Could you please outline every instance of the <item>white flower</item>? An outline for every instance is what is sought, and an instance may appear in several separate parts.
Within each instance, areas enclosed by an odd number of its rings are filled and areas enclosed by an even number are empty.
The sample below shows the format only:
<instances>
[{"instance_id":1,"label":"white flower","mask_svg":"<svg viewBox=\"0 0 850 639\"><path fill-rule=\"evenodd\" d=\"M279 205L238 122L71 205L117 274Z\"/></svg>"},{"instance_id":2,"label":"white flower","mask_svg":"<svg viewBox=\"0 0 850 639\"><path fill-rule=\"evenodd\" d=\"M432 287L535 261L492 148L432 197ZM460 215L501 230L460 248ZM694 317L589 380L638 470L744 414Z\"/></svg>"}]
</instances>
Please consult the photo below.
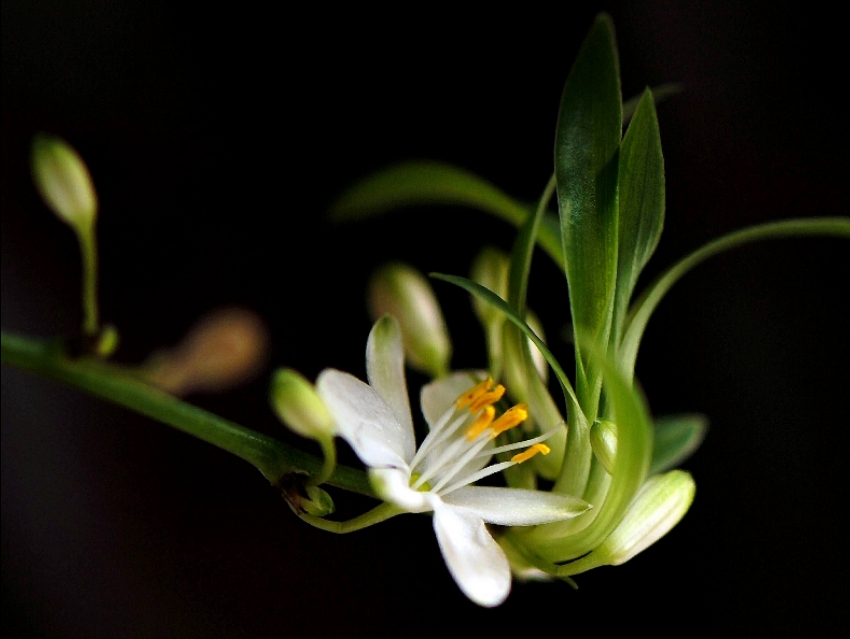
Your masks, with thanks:
<instances>
[{"instance_id":1,"label":"white flower","mask_svg":"<svg viewBox=\"0 0 850 639\"><path fill-rule=\"evenodd\" d=\"M375 322L367 344L367 371L369 384L339 370L327 369L318 377L317 390L336 422L339 435L345 439L368 467L374 488L382 498L409 512L434 511L433 524L446 565L462 591L478 605L491 607L502 603L510 591L511 573L506 556L484 523L523 527L571 518L590 508L584 501L569 496L539 491L469 485L473 482L549 450L542 442L547 435L512 444L495 447L494 438L527 418L527 407L523 404L511 408L496 420L493 405L505 391L488 379L476 384L476 374L458 373L425 386L421 394L422 411L431 430L417 452L404 373L401 333L397 322L388 315ZM487 465L494 454L525 448L509 461Z\"/></svg>"}]
</instances>

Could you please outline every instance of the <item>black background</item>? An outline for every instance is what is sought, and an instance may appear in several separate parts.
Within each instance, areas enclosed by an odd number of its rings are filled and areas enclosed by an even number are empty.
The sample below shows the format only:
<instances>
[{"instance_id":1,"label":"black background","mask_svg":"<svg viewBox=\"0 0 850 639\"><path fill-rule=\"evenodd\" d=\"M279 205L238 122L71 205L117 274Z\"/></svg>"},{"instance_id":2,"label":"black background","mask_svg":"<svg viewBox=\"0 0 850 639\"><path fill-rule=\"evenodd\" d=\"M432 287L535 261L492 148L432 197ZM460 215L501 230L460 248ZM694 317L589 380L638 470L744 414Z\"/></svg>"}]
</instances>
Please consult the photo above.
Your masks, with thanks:
<instances>
[{"instance_id":1,"label":"black background","mask_svg":"<svg viewBox=\"0 0 850 639\"><path fill-rule=\"evenodd\" d=\"M554 125L563 81L597 10L610 10L616 24L625 97L662 82L681 81L686 90L659 108L668 186L666 230L648 276L714 237L746 225L792 217L847 215L846 26L814 3L646 2L576 3L556 15L530 5L469 15L458 8L397 7L397 13L235 6L222 10L154 2L4 2L2 6L2 321L4 330L47 336L72 333L78 325L78 258L74 237L40 204L28 176L28 147L38 130L63 135L87 158L101 198L102 311L122 331L121 361L138 362L156 348L175 343L196 318L214 308L236 304L256 309L271 328L270 366L290 365L312 378L327 365L362 375L368 319L363 294L370 271L388 259L403 259L424 270L465 274L480 245L510 246L510 228L475 211L410 209L373 223L340 227L325 223L324 210L347 185L381 166L411 158L441 159L473 170L521 199L534 200L551 174ZM751 636L827 636L846 616L843 510L847 507L847 317L848 244L834 239L796 239L739 249L701 266L671 292L650 324L636 370L655 414L702 411L712 427L703 448L686 464L699 486L693 508L672 534L627 565L582 575L577 592L562 584L519 584L501 609L481 610L462 597L445 568L427 518L407 516L350 536L332 536L301 524L256 471L235 458L144 418L26 374L3 368L2 495L3 628L19 636L141 637L344 636L440 632L458 614L483 635L521 624L527 632L648 631L664 636L700 631ZM289 439L266 406L266 376L226 395L193 397L194 402L257 429ZM535 260L529 297L558 353L568 352L558 335L567 321L564 283L545 256ZM466 294L436 283L455 342L454 367L480 366L485 353ZM334 493L350 511L368 505Z\"/></svg>"}]
</instances>

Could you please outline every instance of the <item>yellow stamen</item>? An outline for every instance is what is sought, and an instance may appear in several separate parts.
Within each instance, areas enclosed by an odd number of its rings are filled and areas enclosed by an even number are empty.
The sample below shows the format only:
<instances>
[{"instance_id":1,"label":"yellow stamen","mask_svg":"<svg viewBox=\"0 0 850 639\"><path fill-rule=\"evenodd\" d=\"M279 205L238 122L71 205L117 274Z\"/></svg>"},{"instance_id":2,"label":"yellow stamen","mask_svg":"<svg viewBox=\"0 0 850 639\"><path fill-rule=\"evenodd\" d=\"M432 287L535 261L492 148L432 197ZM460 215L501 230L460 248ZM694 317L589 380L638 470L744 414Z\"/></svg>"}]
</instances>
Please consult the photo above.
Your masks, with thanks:
<instances>
[{"instance_id":1,"label":"yellow stamen","mask_svg":"<svg viewBox=\"0 0 850 639\"><path fill-rule=\"evenodd\" d=\"M502 398L505 392L505 387L499 383L492 391L481 394L469 407L469 412L476 413L485 407L491 405Z\"/></svg>"},{"instance_id":2,"label":"yellow stamen","mask_svg":"<svg viewBox=\"0 0 850 639\"><path fill-rule=\"evenodd\" d=\"M544 444L539 443L533 445L521 453L515 455L511 458L511 462L522 463L534 457L537 453L541 453L545 455L549 454L552 450Z\"/></svg>"},{"instance_id":3,"label":"yellow stamen","mask_svg":"<svg viewBox=\"0 0 850 639\"><path fill-rule=\"evenodd\" d=\"M491 406L486 406L483 411L467 429L465 432L466 440L473 441L480 435L491 425L495 416L495 409Z\"/></svg>"},{"instance_id":4,"label":"yellow stamen","mask_svg":"<svg viewBox=\"0 0 850 639\"><path fill-rule=\"evenodd\" d=\"M492 431L490 437L494 438L506 431L518 425L528 417L528 405L525 403L521 403L512 407L503 413L498 419L494 421L491 427Z\"/></svg>"},{"instance_id":5,"label":"yellow stamen","mask_svg":"<svg viewBox=\"0 0 850 639\"><path fill-rule=\"evenodd\" d=\"M488 376L487 379L481 382L462 394L456 401L457 409L460 410L471 404L491 389L494 383L493 378Z\"/></svg>"}]
</instances>

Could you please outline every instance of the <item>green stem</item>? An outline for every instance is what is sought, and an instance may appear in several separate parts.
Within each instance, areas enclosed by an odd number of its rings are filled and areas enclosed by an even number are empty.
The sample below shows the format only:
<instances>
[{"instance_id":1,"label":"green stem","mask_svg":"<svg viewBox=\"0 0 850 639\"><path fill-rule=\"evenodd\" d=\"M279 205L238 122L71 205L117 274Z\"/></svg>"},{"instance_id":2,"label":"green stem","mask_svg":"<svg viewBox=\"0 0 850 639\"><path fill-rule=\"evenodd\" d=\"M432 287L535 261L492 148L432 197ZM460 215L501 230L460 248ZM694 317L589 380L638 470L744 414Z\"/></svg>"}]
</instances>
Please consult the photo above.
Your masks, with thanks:
<instances>
[{"instance_id":1,"label":"green stem","mask_svg":"<svg viewBox=\"0 0 850 639\"><path fill-rule=\"evenodd\" d=\"M2 363L62 382L75 388L127 408L173 427L229 452L252 464L273 484L279 483L288 473L304 473L311 476L321 473L322 461L280 441L220 417L180 400L137 379L121 367L87 358L72 360L63 353L58 343L8 334L2 332ZM372 491L365 473L348 467L337 466L327 483L353 492L373 496Z\"/></svg>"},{"instance_id":2,"label":"green stem","mask_svg":"<svg viewBox=\"0 0 850 639\"><path fill-rule=\"evenodd\" d=\"M330 532L338 534L344 534L356 531L384 521L401 513L406 512L392 504L388 503L384 503L371 510L353 519L341 522L332 521L306 513L302 513L298 515L302 520L317 528Z\"/></svg>"},{"instance_id":3,"label":"green stem","mask_svg":"<svg viewBox=\"0 0 850 639\"><path fill-rule=\"evenodd\" d=\"M82 303L84 315L83 331L86 336L95 336L99 330L99 315L97 293L98 269L98 261L96 237L93 227L84 231L80 229L77 233L82 257Z\"/></svg>"},{"instance_id":4,"label":"green stem","mask_svg":"<svg viewBox=\"0 0 850 639\"><path fill-rule=\"evenodd\" d=\"M313 476L308 480L307 485L318 486L326 482L332 477L336 464L336 451L334 437L327 437L319 440L319 443L322 449L324 461L320 472Z\"/></svg>"}]
</instances>

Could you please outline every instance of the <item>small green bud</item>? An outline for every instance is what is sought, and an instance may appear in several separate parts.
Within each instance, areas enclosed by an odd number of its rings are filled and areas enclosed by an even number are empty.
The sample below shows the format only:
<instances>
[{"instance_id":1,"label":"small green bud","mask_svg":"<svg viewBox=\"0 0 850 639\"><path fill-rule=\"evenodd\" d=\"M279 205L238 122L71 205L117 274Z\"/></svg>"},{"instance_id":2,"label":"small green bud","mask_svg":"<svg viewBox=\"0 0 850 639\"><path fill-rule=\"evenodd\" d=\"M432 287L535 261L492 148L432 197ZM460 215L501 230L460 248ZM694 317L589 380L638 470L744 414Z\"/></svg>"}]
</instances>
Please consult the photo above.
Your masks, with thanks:
<instances>
[{"instance_id":1,"label":"small green bud","mask_svg":"<svg viewBox=\"0 0 850 639\"><path fill-rule=\"evenodd\" d=\"M79 233L88 233L93 226L98 207L98 201L90 174L84 162L75 149L60 138L42 135L38 135L33 142L31 159L33 179L41 196L50 209L60 218Z\"/></svg>"},{"instance_id":2,"label":"small green bud","mask_svg":"<svg viewBox=\"0 0 850 639\"><path fill-rule=\"evenodd\" d=\"M608 473L612 473L617 450L617 429L616 424L610 421L599 420L595 422L590 429L590 442L595 455L603 465Z\"/></svg>"},{"instance_id":3,"label":"small green bud","mask_svg":"<svg viewBox=\"0 0 850 639\"><path fill-rule=\"evenodd\" d=\"M305 489L307 495L306 499L302 497L298 504L303 511L311 515L319 517L324 517L335 512L335 506L333 500L327 492L317 486L311 486L307 485Z\"/></svg>"},{"instance_id":4,"label":"small green bud","mask_svg":"<svg viewBox=\"0 0 850 639\"><path fill-rule=\"evenodd\" d=\"M679 522L691 505L695 492L695 484L691 475L685 471L675 470L648 479L630 505L623 520L611 534L593 553L599 555L599 564L619 565L627 561L647 548L670 531Z\"/></svg>"},{"instance_id":5,"label":"small green bud","mask_svg":"<svg viewBox=\"0 0 850 639\"><path fill-rule=\"evenodd\" d=\"M376 320L387 314L395 317L401 329L405 354L408 364L435 377L440 377L448 371L452 348L441 310L432 288L425 277L412 267L401 263L391 263L378 270L370 280L368 297L371 316Z\"/></svg>"},{"instance_id":6,"label":"small green bud","mask_svg":"<svg viewBox=\"0 0 850 639\"><path fill-rule=\"evenodd\" d=\"M119 343L119 334L116 327L110 324L103 327L94 344L94 354L99 358L106 359L112 356L117 348Z\"/></svg>"},{"instance_id":7,"label":"small green bud","mask_svg":"<svg viewBox=\"0 0 850 639\"><path fill-rule=\"evenodd\" d=\"M496 248L486 247L477 254L472 266L470 279L490 290L502 298L507 300L508 290L509 256ZM504 316L496 308L475 296L473 296L474 309L480 320L485 325L495 322L503 322Z\"/></svg>"},{"instance_id":8,"label":"small green bud","mask_svg":"<svg viewBox=\"0 0 850 639\"><path fill-rule=\"evenodd\" d=\"M302 436L319 441L323 441L333 437L335 432L333 419L312 384L301 375L292 369L280 369L273 376L270 394L271 405L280 419L292 430Z\"/></svg>"}]
</instances>

